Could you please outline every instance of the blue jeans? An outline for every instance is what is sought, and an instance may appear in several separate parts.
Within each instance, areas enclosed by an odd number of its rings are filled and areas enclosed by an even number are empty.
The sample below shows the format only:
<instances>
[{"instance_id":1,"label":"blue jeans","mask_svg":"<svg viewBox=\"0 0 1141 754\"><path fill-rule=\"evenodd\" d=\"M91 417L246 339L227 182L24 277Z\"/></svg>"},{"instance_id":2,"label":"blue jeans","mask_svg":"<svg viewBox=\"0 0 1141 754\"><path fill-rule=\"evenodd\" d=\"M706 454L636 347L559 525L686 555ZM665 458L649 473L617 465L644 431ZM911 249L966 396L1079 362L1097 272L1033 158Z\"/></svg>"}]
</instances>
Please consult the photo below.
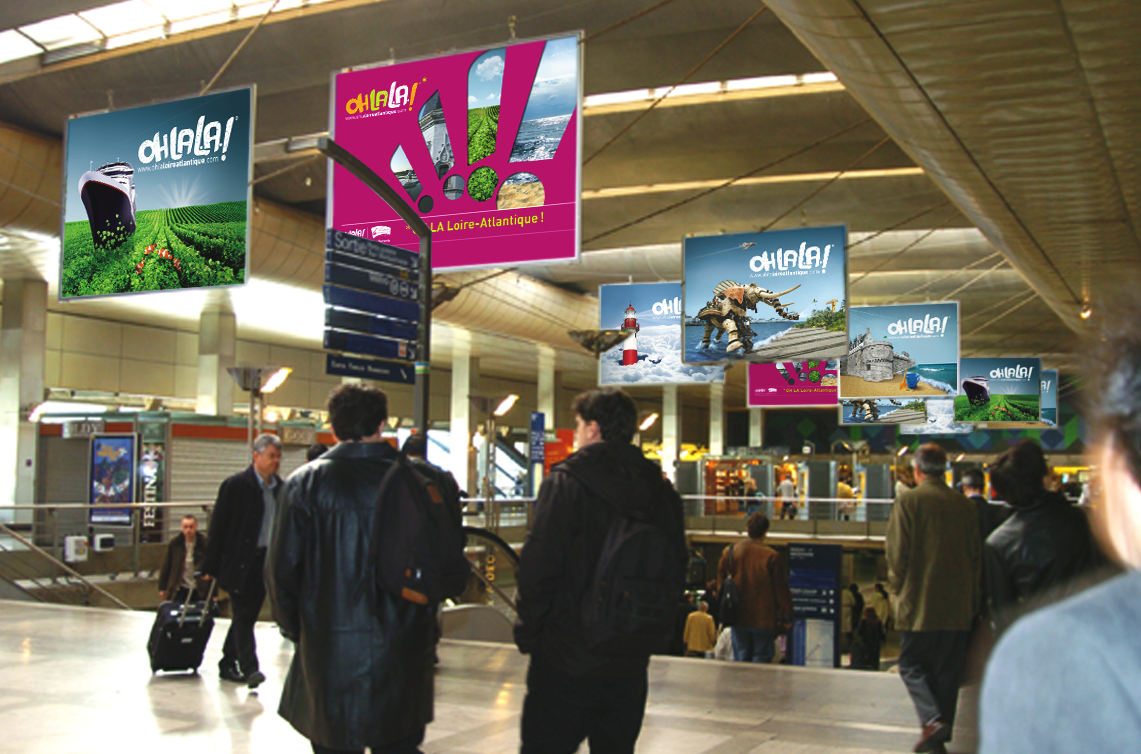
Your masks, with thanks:
<instances>
[{"instance_id":1,"label":"blue jeans","mask_svg":"<svg viewBox=\"0 0 1141 754\"><path fill-rule=\"evenodd\" d=\"M775 630L771 629L742 627L734 626L731 631L734 661L740 662L771 663L775 655Z\"/></svg>"}]
</instances>

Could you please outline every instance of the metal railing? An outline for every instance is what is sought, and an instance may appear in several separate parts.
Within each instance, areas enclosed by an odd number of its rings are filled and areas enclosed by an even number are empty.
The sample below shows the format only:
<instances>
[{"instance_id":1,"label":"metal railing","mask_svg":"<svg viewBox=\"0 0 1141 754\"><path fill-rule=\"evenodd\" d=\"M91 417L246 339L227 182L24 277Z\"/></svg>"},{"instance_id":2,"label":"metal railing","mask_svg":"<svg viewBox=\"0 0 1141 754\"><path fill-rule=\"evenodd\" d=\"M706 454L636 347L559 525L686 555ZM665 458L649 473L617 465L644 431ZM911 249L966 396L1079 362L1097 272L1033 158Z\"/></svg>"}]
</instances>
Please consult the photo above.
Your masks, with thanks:
<instances>
[{"instance_id":1,"label":"metal railing","mask_svg":"<svg viewBox=\"0 0 1141 754\"><path fill-rule=\"evenodd\" d=\"M686 516L686 529L691 534L700 533L721 534L744 533L748 516L756 510L765 513L770 519L769 535L783 535L801 537L860 539L878 541L883 539L893 503L893 499L799 498L787 504L780 497L770 496L682 495Z\"/></svg>"},{"instance_id":2,"label":"metal railing","mask_svg":"<svg viewBox=\"0 0 1141 754\"><path fill-rule=\"evenodd\" d=\"M131 607L19 533L0 523L0 549L5 555L0 561L0 577L39 601L67 604L91 605L92 594L97 594L116 607L127 610ZM45 576L45 570L51 573Z\"/></svg>"}]
</instances>

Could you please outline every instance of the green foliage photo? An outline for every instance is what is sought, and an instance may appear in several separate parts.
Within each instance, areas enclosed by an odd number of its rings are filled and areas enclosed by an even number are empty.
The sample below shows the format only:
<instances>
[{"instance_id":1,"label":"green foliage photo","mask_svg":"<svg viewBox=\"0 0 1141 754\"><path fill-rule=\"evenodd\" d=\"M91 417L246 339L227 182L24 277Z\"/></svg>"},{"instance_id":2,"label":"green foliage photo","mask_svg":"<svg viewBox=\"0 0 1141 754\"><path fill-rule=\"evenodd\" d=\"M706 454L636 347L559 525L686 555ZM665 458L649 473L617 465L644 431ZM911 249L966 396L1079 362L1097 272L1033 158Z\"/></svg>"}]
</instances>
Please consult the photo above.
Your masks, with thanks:
<instances>
[{"instance_id":1,"label":"green foliage photo","mask_svg":"<svg viewBox=\"0 0 1141 754\"><path fill-rule=\"evenodd\" d=\"M72 297L238 284L244 282L246 259L246 201L160 210L144 210L136 213L136 230L108 248L99 248L93 242L89 222L80 221L65 223L63 256L61 264L61 295ZM161 249L167 249L172 258L160 257Z\"/></svg>"},{"instance_id":2,"label":"green foliage photo","mask_svg":"<svg viewBox=\"0 0 1141 754\"><path fill-rule=\"evenodd\" d=\"M469 194L475 201L480 202L491 198L494 194L499 181L498 177L494 171L489 167L485 166L477 169L473 172L468 182L468 190Z\"/></svg>"},{"instance_id":3,"label":"green foliage photo","mask_svg":"<svg viewBox=\"0 0 1141 754\"><path fill-rule=\"evenodd\" d=\"M468 111L468 165L474 164L495 152L500 106L472 109Z\"/></svg>"},{"instance_id":4,"label":"green foliage photo","mask_svg":"<svg viewBox=\"0 0 1141 754\"><path fill-rule=\"evenodd\" d=\"M792 324L792 328L819 328L829 331L845 332L847 328L846 313L845 308L841 305L834 312L830 308L813 310L806 320Z\"/></svg>"},{"instance_id":5,"label":"green foliage photo","mask_svg":"<svg viewBox=\"0 0 1141 754\"><path fill-rule=\"evenodd\" d=\"M958 422L1002 422L1006 421L1029 422L1039 421L1039 395L992 395L989 401L982 404L972 405L966 395L956 396L954 404L954 420Z\"/></svg>"}]
</instances>

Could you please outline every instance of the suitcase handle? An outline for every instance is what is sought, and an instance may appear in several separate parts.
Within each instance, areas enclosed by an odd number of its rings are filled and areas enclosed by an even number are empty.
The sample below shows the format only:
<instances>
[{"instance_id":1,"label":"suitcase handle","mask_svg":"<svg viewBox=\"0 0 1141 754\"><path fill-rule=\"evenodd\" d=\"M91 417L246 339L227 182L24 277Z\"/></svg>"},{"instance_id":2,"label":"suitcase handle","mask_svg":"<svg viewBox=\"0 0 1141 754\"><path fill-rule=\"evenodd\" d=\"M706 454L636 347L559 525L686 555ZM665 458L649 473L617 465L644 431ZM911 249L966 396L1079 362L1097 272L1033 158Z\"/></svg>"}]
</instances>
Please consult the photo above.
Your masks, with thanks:
<instances>
[{"instance_id":1,"label":"suitcase handle","mask_svg":"<svg viewBox=\"0 0 1141 754\"><path fill-rule=\"evenodd\" d=\"M210 606L216 584L216 579L211 578L207 596L205 601L206 605L203 619L210 611ZM190 603L188 598L184 603L178 625L180 629L182 628L185 620L187 611Z\"/></svg>"}]
</instances>

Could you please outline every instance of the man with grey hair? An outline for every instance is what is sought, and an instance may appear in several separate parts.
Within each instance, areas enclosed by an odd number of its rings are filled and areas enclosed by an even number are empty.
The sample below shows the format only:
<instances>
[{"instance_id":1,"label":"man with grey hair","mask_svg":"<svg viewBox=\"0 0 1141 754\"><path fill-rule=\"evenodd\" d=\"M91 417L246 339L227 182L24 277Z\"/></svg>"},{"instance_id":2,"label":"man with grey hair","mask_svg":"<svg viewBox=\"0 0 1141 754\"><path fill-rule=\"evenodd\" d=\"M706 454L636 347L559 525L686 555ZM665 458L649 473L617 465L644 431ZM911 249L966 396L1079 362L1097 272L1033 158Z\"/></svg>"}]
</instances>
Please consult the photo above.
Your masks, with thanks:
<instances>
[{"instance_id":1,"label":"man with grey hair","mask_svg":"<svg viewBox=\"0 0 1141 754\"><path fill-rule=\"evenodd\" d=\"M917 710L922 731L914 752L944 752L953 731L960 682L965 667L969 634L973 620L981 606L981 578L982 556L976 505L945 484L946 454L938 444L926 443L916 451L913 463L917 486L902 493L893 507L886 535L886 554L889 571L888 589L897 597L896 624L901 632L899 672Z\"/></svg>"},{"instance_id":2,"label":"man with grey hair","mask_svg":"<svg viewBox=\"0 0 1141 754\"><path fill-rule=\"evenodd\" d=\"M247 684L254 689L266 678L259 668L254 635L254 628L266 596L263 573L267 546L272 532L281 480L278 474L283 447L279 438L271 434L261 434L254 440L251 466L221 483L210 523L206 557L202 567L204 578L216 578L219 587L230 593L232 613L231 625L225 640L219 671L222 679Z\"/></svg>"}]
</instances>

